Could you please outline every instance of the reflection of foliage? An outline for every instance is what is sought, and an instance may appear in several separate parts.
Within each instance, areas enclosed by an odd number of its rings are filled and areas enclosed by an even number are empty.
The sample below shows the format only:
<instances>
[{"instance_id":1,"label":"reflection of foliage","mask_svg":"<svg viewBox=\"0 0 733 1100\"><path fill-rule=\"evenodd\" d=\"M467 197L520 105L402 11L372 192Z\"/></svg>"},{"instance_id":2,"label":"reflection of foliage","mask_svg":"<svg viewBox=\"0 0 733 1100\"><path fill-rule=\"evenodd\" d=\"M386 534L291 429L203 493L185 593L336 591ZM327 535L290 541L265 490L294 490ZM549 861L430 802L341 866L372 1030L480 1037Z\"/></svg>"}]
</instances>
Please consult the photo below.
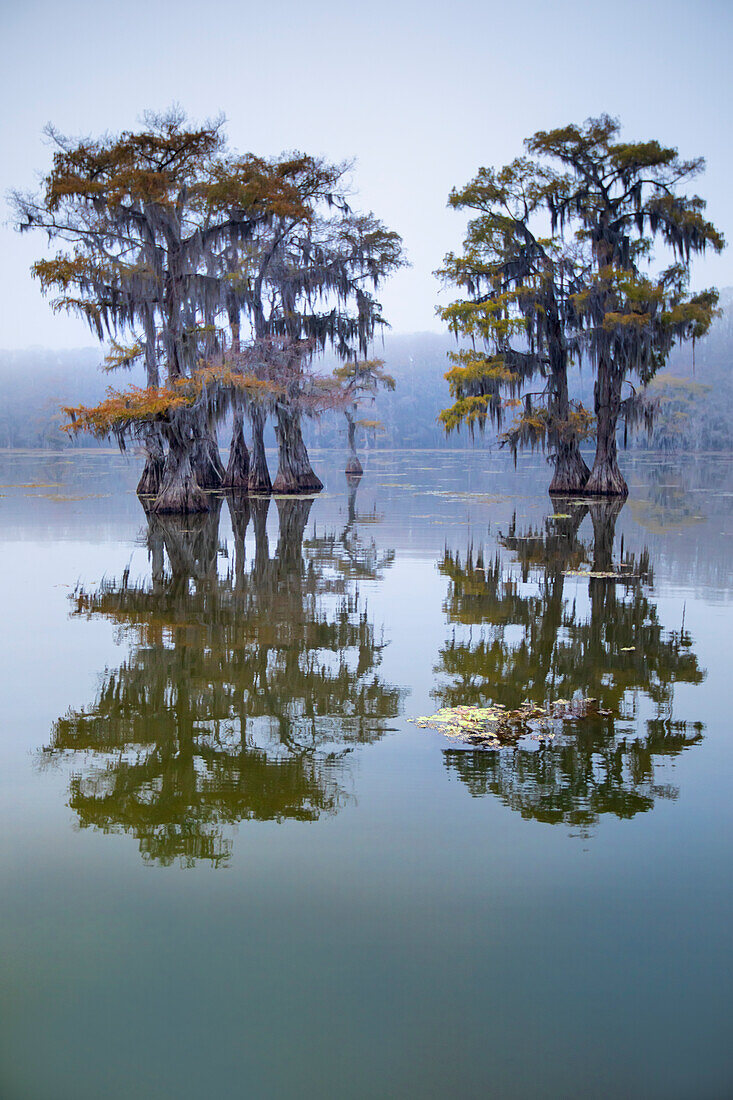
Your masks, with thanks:
<instances>
[{"instance_id":1,"label":"reflection of foliage","mask_svg":"<svg viewBox=\"0 0 733 1100\"><path fill-rule=\"evenodd\" d=\"M601 815L609 813L626 819L652 808L657 798L676 798L677 788L654 782L655 767L661 759L674 756L702 739L702 726L680 722L651 721L646 736L638 738L613 735L612 723L599 720L593 726L583 722L573 733L529 747L524 745L497 752L448 750L445 755L446 766L466 784L473 797L492 793L525 818L552 824L565 823L584 831L593 826Z\"/></svg>"},{"instance_id":2,"label":"reflection of foliage","mask_svg":"<svg viewBox=\"0 0 733 1100\"><path fill-rule=\"evenodd\" d=\"M511 711L499 703L491 707L458 706L441 709L433 715L412 719L419 728L434 728L440 730L445 736L485 747L497 748L529 736L537 740L552 739L567 721L576 721L607 714L599 709L597 700L577 696L570 700L556 700L545 707L529 702Z\"/></svg>"},{"instance_id":3,"label":"reflection of foliage","mask_svg":"<svg viewBox=\"0 0 733 1100\"><path fill-rule=\"evenodd\" d=\"M93 706L58 719L46 753L78 756L69 803L83 825L135 834L146 860L225 863L232 849L223 827L241 820L311 820L336 812L346 802L347 752L380 737L400 706L400 690L385 684L378 675L382 647L355 590L344 578L327 576L319 561L301 548L311 500L278 500L280 534L275 556L270 558L266 529L268 499L230 501L236 557L228 576L217 572L218 511L186 519L149 516L148 543L152 566L152 584L132 585L127 576L75 594L75 615L109 618L131 635L131 654L118 670L106 671ZM256 549L251 568L244 561L244 535L252 518Z\"/></svg>"},{"instance_id":4,"label":"reflection of foliage","mask_svg":"<svg viewBox=\"0 0 733 1100\"><path fill-rule=\"evenodd\" d=\"M651 467L647 484L648 499L637 498L631 501L630 507L635 521L647 531L663 534L671 527L679 528L698 524L706 518L701 513L703 502L699 495L681 487L679 479L679 472L674 462L667 459ZM716 481L717 471L706 470L701 484L695 487L711 490L720 486Z\"/></svg>"},{"instance_id":5,"label":"reflection of foliage","mask_svg":"<svg viewBox=\"0 0 733 1100\"><path fill-rule=\"evenodd\" d=\"M594 571L611 571L618 502L567 503L545 522L545 530L518 535L514 523L502 541L504 549L512 551L520 567L520 576L505 569L500 554L486 565L480 555L446 553L439 567L451 580L445 609L456 628L441 651L438 672L448 679L433 693L441 706L504 706L515 709L527 701L543 706L578 694L597 700L602 714L568 725L556 739L539 747L524 744L475 757L452 751L446 761L477 791L483 787L496 793L527 816L588 826L604 811L624 816L650 807L655 798L675 793L653 783L653 763L658 757L675 754L701 738L701 728L673 721L672 709L675 682L700 683L704 676L691 649L691 637L685 630L665 631L641 578L651 576L646 552L636 560L621 552L622 562L637 580L589 579L587 609L575 581L567 595L565 570L589 560ZM646 736L634 736L633 724L644 697L652 704L656 717L647 723ZM578 530L588 510L593 523L593 550L579 540ZM478 639L470 632L473 626L481 627Z\"/></svg>"}]
</instances>

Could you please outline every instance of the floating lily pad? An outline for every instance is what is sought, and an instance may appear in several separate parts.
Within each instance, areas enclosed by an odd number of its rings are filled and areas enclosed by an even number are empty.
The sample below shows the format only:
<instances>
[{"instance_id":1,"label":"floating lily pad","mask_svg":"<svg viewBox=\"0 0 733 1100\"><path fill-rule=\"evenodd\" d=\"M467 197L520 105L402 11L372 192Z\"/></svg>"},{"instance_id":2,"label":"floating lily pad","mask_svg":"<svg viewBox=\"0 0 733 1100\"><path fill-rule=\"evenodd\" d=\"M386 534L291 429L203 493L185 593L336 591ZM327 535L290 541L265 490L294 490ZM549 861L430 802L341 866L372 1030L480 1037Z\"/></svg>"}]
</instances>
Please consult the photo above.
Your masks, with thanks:
<instances>
[{"instance_id":1,"label":"floating lily pad","mask_svg":"<svg viewBox=\"0 0 733 1100\"><path fill-rule=\"evenodd\" d=\"M499 703L489 707L466 706L446 707L429 716L422 716L409 720L421 728L433 728L448 737L487 747L499 748L503 745L515 743L520 737L529 736L542 741L552 739L561 727L562 723L600 716L608 716L611 712L599 709L597 699L577 697L571 700L558 699L544 707L529 702L511 711Z\"/></svg>"},{"instance_id":2,"label":"floating lily pad","mask_svg":"<svg viewBox=\"0 0 733 1100\"><path fill-rule=\"evenodd\" d=\"M640 574L632 572L622 566L618 567L620 568L606 571L577 569L570 569L562 571L564 576L573 576L599 579L628 580L640 579Z\"/></svg>"}]
</instances>

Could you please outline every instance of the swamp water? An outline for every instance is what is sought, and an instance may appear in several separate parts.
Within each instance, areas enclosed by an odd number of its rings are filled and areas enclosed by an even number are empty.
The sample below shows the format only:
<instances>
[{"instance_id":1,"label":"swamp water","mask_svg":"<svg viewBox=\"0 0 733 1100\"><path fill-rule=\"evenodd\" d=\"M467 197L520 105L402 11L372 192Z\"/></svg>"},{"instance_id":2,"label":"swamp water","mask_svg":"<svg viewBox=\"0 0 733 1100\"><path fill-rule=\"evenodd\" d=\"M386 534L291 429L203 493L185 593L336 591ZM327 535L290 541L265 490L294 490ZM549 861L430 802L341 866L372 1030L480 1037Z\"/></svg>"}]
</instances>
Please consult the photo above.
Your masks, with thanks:
<instances>
[{"instance_id":1,"label":"swamp water","mask_svg":"<svg viewBox=\"0 0 733 1100\"><path fill-rule=\"evenodd\" d=\"M179 1100L191 1097L723 1097L733 1094L730 1028L733 943L733 761L732 707L733 462L726 457L684 460L624 456L631 496L624 506L548 500L548 469L538 457L513 470L500 455L480 452L373 453L360 483L346 484L340 455L315 455L327 489L315 501L222 498L207 518L148 520L133 492L138 469L112 453L11 454L0 457L3 732L0 741L0 1095L7 1100ZM547 737L528 728L497 748L450 738L410 720L455 706L519 708L583 695L601 711L565 721Z\"/></svg>"}]
</instances>

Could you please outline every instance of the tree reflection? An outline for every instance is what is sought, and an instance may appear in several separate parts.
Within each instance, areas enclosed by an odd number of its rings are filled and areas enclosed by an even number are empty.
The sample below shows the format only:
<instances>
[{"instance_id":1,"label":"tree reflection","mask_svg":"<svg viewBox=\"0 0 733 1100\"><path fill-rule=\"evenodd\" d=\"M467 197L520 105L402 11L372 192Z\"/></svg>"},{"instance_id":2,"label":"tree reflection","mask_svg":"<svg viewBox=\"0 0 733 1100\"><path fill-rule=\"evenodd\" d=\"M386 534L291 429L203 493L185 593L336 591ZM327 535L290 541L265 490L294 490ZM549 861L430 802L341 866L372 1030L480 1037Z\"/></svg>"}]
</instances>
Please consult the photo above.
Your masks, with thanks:
<instances>
[{"instance_id":1,"label":"tree reflection","mask_svg":"<svg viewBox=\"0 0 733 1100\"><path fill-rule=\"evenodd\" d=\"M146 859L162 863L227 862L233 846L226 827L243 820L312 820L338 811L348 799L348 752L379 738L400 708L401 692L378 675L383 643L369 620L355 583L342 573L324 568L322 556L303 546L312 500L278 499L279 534L275 554L271 558L267 532L268 499L229 496L227 500L234 537L234 555L224 576L218 571L220 499L210 513L186 517L148 515L147 541L152 580L133 585L128 575L74 595L76 616L108 618L130 635L130 654L118 669L105 671L94 704L57 720L45 755L69 754L75 759L69 801L82 827L134 834ZM254 561L246 562L246 533L251 522L254 536Z\"/></svg>"},{"instance_id":2,"label":"tree reflection","mask_svg":"<svg viewBox=\"0 0 733 1100\"><path fill-rule=\"evenodd\" d=\"M315 532L305 545L309 552L323 567L335 570L340 576L353 580L378 580L395 559L395 549L379 547L375 538L362 534L363 528L372 526L381 519L375 508L367 512L358 512L356 508L357 491L361 480L361 474L347 474L347 496L346 523L339 532Z\"/></svg>"},{"instance_id":3,"label":"tree reflection","mask_svg":"<svg viewBox=\"0 0 733 1100\"><path fill-rule=\"evenodd\" d=\"M450 580L446 609L455 631L441 651L437 672L444 680L434 694L440 706L501 704L512 709L529 700L540 705L577 694L597 699L601 710L610 712L568 724L554 740L539 743L526 740L494 751L457 749L445 752L446 764L475 795L493 793L525 817L553 823L563 822L586 832L605 812L624 818L651 808L657 798L676 798L676 788L655 781L655 766L702 739L702 724L676 721L672 713L675 683L699 683L704 679L686 629L665 630L650 592L652 574L647 551L637 556L626 553L621 540L618 562L613 560L616 522L623 504L619 501L555 501L559 513L545 519L543 528L518 532L515 519L500 540L501 550L488 562L470 549L464 556L446 551L439 568ZM592 526L592 542L588 546L578 534L588 512ZM509 551L514 565L504 562Z\"/></svg>"}]
</instances>

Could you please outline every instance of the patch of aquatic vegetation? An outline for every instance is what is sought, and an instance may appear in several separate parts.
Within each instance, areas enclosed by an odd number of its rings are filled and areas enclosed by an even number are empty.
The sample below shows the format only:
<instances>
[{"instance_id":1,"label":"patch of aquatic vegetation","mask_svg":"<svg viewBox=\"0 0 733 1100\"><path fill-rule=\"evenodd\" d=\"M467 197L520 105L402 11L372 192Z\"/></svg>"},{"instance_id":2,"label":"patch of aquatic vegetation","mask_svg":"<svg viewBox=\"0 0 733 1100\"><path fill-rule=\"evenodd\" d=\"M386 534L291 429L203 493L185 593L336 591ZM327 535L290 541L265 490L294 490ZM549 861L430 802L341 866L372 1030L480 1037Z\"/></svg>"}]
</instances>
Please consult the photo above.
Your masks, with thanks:
<instances>
[{"instance_id":1,"label":"patch of aquatic vegetation","mask_svg":"<svg viewBox=\"0 0 733 1100\"><path fill-rule=\"evenodd\" d=\"M508 498L504 495L491 495L484 492L464 492L452 490L428 490L423 495L440 497L449 502L462 502L467 501L482 504L491 504L500 503Z\"/></svg>"},{"instance_id":2,"label":"patch of aquatic vegetation","mask_svg":"<svg viewBox=\"0 0 733 1100\"><path fill-rule=\"evenodd\" d=\"M689 527L705 522L707 517L699 513L698 508L685 499L686 495L695 490L687 490L686 494L677 491L668 494L665 499L658 501L637 500L630 503L630 508L633 518L640 526L654 534L667 534L672 529Z\"/></svg>"},{"instance_id":3,"label":"patch of aquatic vegetation","mask_svg":"<svg viewBox=\"0 0 733 1100\"><path fill-rule=\"evenodd\" d=\"M553 739L565 723L610 716L612 712L600 709L597 699L578 696L570 700L558 699L544 707L531 702L510 710L500 703L489 707L467 706L444 707L431 716L423 716L409 720L419 727L436 729L447 737L488 748L498 748L516 743L520 738L529 737L542 741Z\"/></svg>"},{"instance_id":4,"label":"patch of aquatic vegetation","mask_svg":"<svg viewBox=\"0 0 733 1100\"><path fill-rule=\"evenodd\" d=\"M568 569L563 571L563 576L569 576L584 577L596 579L607 579L627 581L630 580L640 579L641 574L634 571L634 564L622 562L608 570L578 569Z\"/></svg>"},{"instance_id":5,"label":"patch of aquatic vegetation","mask_svg":"<svg viewBox=\"0 0 733 1100\"><path fill-rule=\"evenodd\" d=\"M54 488L61 488L63 483L59 482L32 482L30 483L23 483L3 484L0 488L29 489Z\"/></svg>"},{"instance_id":6,"label":"patch of aquatic vegetation","mask_svg":"<svg viewBox=\"0 0 733 1100\"><path fill-rule=\"evenodd\" d=\"M39 493L37 497L58 502L71 502L111 497L112 494L98 493L94 493L79 495L68 495L44 493Z\"/></svg>"}]
</instances>

